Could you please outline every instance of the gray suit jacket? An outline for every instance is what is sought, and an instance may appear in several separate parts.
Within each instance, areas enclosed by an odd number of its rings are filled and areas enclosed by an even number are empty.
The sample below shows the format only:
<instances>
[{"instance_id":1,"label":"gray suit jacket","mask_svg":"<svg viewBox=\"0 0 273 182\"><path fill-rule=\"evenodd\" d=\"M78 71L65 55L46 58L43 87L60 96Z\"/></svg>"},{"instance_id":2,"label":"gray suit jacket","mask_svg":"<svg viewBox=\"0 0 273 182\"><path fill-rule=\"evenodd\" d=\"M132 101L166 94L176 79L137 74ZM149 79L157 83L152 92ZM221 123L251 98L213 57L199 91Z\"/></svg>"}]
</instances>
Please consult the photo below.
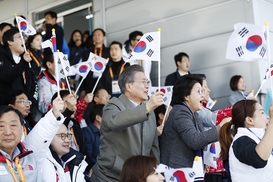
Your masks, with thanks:
<instances>
[{"instance_id":1,"label":"gray suit jacket","mask_svg":"<svg viewBox=\"0 0 273 182\"><path fill-rule=\"evenodd\" d=\"M233 105L237 102L241 100L244 100L246 97L247 95L244 91L243 93L237 90L238 91L234 91L234 92L229 98L229 104L232 105Z\"/></svg>"},{"instance_id":2,"label":"gray suit jacket","mask_svg":"<svg viewBox=\"0 0 273 182\"><path fill-rule=\"evenodd\" d=\"M103 110L102 124L100 129L101 133L99 152L96 163L93 168L93 173L91 180L91 182L95 175L98 181L118 182L124 161L133 155L155 156L159 162L159 152L157 132L156 127L155 116L153 112L146 114L146 101L135 107L133 103L123 94L118 98L112 98L105 106Z\"/></svg>"},{"instance_id":3,"label":"gray suit jacket","mask_svg":"<svg viewBox=\"0 0 273 182\"><path fill-rule=\"evenodd\" d=\"M214 142L218 140L218 136L216 127L212 125L210 130L204 131L203 125L197 113L193 113L186 105L175 105L170 112L169 117L164 127L162 135L161 134L160 153L161 160L160 162L172 168L192 167L194 158L196 154L196 151L201 149L210 143Z\"/></svg>"}]
</instances>

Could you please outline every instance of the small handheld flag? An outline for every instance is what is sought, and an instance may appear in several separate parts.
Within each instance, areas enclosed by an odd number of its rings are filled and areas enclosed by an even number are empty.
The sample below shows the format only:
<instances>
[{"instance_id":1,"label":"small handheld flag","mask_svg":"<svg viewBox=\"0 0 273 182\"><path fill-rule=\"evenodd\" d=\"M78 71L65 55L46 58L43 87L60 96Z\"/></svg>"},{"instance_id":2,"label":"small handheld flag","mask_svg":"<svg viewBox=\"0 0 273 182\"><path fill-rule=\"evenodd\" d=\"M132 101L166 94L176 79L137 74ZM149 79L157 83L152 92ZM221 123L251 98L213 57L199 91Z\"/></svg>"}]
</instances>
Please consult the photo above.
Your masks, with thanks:
<instances>
[{"instance_id":1,"label":"small handheld flag","mask_svg":"<svg viewBox=\"0 0 273 182\"><path fill-rule=\"evenodd\" d=\"M139 59L147 60L158 61L160 60L160 54L158 51L159 48L160 50L160 42L159 37L160 33L159 31L157 32L152 32L144 34L136 45L129 57L127 61Z\"/></svg>"},{"instance_id":2,"label":"small handheld flag","mask_svg":"<svg viewBox=\"0 0 273 182\"><path fill-rule=\"evenodd\" d=\"M267 38L265 26L261 26L245 23L239 23L234 25L234 31L230 37L228 41L226 56L226 59L241 61L252 61L267 58L267 54L268 49L266 44Z\"/></svg>"},{"instance_id":3,"label":"small handheld flag","mask_svg":"<svg viewBox=\"0 0 273 182\"><path fill-rule=\"evenodd\" d=\"M36 33L36 31L28 21L18 16L16 16L17 23L18 25L18 29L22 32L23 32L27 35L35 35Z\"/></svg>"},{"instance_id":4,"label":"small handheld flag","mask_svg":"<svg viewBox=\"0 0 273 182\"><path fill-rule=\"evenodd\" d=\"M53 50L53 52L56 52L57 51L56 42L56 37L55 30L53 27L52 31L52 35L51 39Z\"/></svg>"}]
</instances>

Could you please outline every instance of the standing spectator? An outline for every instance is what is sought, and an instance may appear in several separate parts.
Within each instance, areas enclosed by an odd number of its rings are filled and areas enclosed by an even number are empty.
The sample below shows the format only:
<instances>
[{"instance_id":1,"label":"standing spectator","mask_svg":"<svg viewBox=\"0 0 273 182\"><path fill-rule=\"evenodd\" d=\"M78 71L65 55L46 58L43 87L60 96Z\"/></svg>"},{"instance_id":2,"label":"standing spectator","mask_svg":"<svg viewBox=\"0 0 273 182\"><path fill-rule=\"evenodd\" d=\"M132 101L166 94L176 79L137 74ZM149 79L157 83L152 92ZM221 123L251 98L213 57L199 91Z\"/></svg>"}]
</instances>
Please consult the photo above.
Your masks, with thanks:
<instances>
[{"instance_id":1,"label":"standing spectator","mask_svg":"<svg viewBox=\"0 0 273 182\"><path fill-rule=\"evenodd\" d=\"M70 64L71 66L77 64L82 58L82 56L86 48L83 47L83 39L82 34L80 30L74 30L71 35L70 40L68 44L70 51ZM79 83L75 83L75 76L70 76L69 83L70 81L70 86L75 88L78 84Z\"/></svg>"},{"instance_id":2,"label":"standing spectator","mask_svg":"<svg viewBox=\"0 0 273 182\"><path fill-rule=\"evenodd\" d=\"M114 41L110 44L110 57L111 57L107 64L107 65L103 73L99 83L100 87L104 88L108 91L107 92L111 94L111 96L119 96L121 93L121 91L118 85L118 80L119 76L123 71L126 67L130 66L127 62L126 65L122 57L122 45L120 42Z\"/></svg>"},{"instance_id":3,"label":"standing spectator","mask_svg":"<svg viewBox=\"0 0 273 182\"><path fill-rule=\"evenodd\" d=\"M88 59L89 55L90 51L91 52L101 57L106 58L104 59L110 58L109 49L109 48L104 45L104 42L106 34L104 30L100 28L96 28L92 33L92 41L93 41L92 45L88 50L84 52L83 56L82 61L86 61ZM81 86L81 92L80 96L83 97L88 93L91 93L95 84L97 80L99 75L98 74L91 71L90 71L83 82Z\"/></svg>"},{"instance_id":4,"label":"standing spectator","mask_svg":"<svg viewBox=\"0 0 273 182\"><path fill-rule=\"evenodd\" d=\"M242 76L240 75L234 75L230 80L230 87L233 92L233 93L229 98L229 103L230 105L234 105L236 102L241 100L246 99L247 95L247 93L245 93L245 91L246 85Z\"/></svg>"},{"instance_id":5,"label":"standing spectator","mask_svg":"<svg viewBox=\"0 0 273 182\"><path fill-rule=\"evenodd\" d=\"M3 34L8 30L12 28L12 25L8 23L4 22L0 24L0 54L4 54L6 52L4 48L3 39Z\"/></svg>"},{"instance_id":6,"label":"standing spectator","mask_svg":"<svg viewBox=\"0 0 273 182\"><path fill-rule=\"evenodd\" d=\"M34 72L36 77L40 74L42 66L41 66L42 64L43 56L41 51L42 47L42 35L39 33L38 33L34 35L30 35L27 40L26 43L27 50L31 57L33 61L31 63L31 67Z\"/></svg>"},{"instance_id":7,"label":"standing spectator","mask_svg":"<svg viewBox=\"0 0 273 182\"><path fill-rule=\"evenodd\" d=\"M234 104L232 111L232 120L228 123L227 123L220 129L219 138L221 149L220 157L225 161L229 161L229 167L225 169L230 171L232 182L239 182L243 181L254 182L260 181L261 182L269 182L273 181L273 175L272 171L273 167L273 158L272 154L273 142L273 106L271 105L269 113L270 113L270 118L265 114L261 105L255 100L241 100Z\"/></svg>"},{"instance_id":8,"label":"standing spectator","mask_svg":"<svg viewBox=\"0 0 273 182\"><path fill-rule=\"evenodd\" d=\"M31 60L29 53L24 53L23 43L20 36L18 28L12 28L4 33L3 37L3 41L5 48L6 53L0 55L0 105L4 104L5 99L7 94L13 90L20 89L25 90L32 88L31 84L36 84L27 76L32 76L29 74L30 69L28 64ZM26 95L29 97L31 95Z\"/></svg>"},{"instance_id":9,"label":"standing spectator","mask_svg":"<svg viewBox=\"0 0 273 182\"><path fill-rule=\"evenodd\" d=\"M49 11L44 14L45 22L46 29L45 40L51 39L52 35L52 28L56 29L55 30L56 36L56 44L57 50L61 50L59 51L63 52L63 46L64 32L62 27L57 24L57 16L56 12L50 11Z\"/></svg>"},{"instance_id":10,"label":"standing spectator","mask_svg":"<svg viewBox=\"0 0 273 182\"><path fill-rule=\"evenodd\" d=\"M174 58L177 69L176 71L171 74L169 74L166 78L165 82L165 86L167 86L174 85L178 79L182 76L186 74L190 74L189 70L190 66L190 62L188 54L184 53L185 52L181 52L176 55L175 56Z\"/></svg>"},{"instance_id":11,"label":"standing spectator","mask_svg":"<svg viewBox=\"0 0 273 182\"><path fill-rule=\"evenodd\" d=\"M137 155L154 156L159 162L159 151L157 134L155 117L153 110L158 106L163 104L163 92L156 92L148 101L148 92L149 84L146 78L142 67L138 65L132 65L124 70L121 74L118 82L122 92L122 95L117 98L113 97L105 106L103 110L102 122L100 132L101 130L101 137L99 150L99 154L97 158L97 162L93 167L93 173L91 177L91 182L118 182L120 178L120 175L124 161L133 155Z\"/></svg>"},{"instance_id":12,"label":"standing spectator","mask_svg":"<svg viewBox=\"0 0 273 182\"><path fill-rule=\"evenodd\" d=\"M156 158L148 156L143 156L137 155L139 156L133 156L127 159L124 164L122 168L121 178L120 182L141 182L139 181L148 182L157 182L164 181L165 178L159 173L154 170L157 168L158 163L156 159Z\"/></svg>"},{"instance_id":13,"label":"standing spectator","mask_svg":"<svg viewBox=\"0 0 273 182\"><path fill-rule=\"evenodd\" d=\"M173 106L163 130L161 138L161 146L160 151L161 163L162 163L172 168L192 167L195 156L200 154L202 149L207 145L218 140L218 135L216 127L212 126L210 130L204 131L204 128L202 124L202 120L198 116L197 111L202 109L202 105L201 101L203 100L204 91L202 88L202 79L189 75L184 75L176 82L173 88L172 102Z\"/></svg>"},{"instance_id":14,"label":"standing spectator","mask_svg":"<svg viewBox=\"0 0 273 182\"><path fill-rule=\"evenodd\" d=\"M60 81L61 80L56 80L55 77L55 67L53 54L50 48L46 48L45 50L44 48L44 54L43 67L45 67L45 70L41 72L39 76L38 77L38 82L39 102L39 109L43 114L47 112L51 107L51 99L54 94L58 91L57 85L57 81L60 82L60 87L63 87L61 86L66 84Z\"/></svg>"},{"instance_id":15,"label":"standing spectator","mask_svg":"<svg viewBox=\"0 0 273 182\"><path fill-rule=\"evenodd\" d=\"M140 31L134 31L129 34L129 39L124 43L122 51L122 54L124 61L128 61L127 60L134 48L137 44L143 35L144 34ZM138 62L138 64L142 66L144 69L145 76L150 80L150 74L151 70L152 62L151 60L135 60L130 62ZM151 83L150 81L150 85L151 87Z\"/></svg>"},{"instance_id":16,"label":"standing spectator","mask_svg":"<svg viewBox=\"0 0 273 182\"><path fill-rule=\"evenodd\" d=\"M87 165L82 154L70 148L70 141L72 134L68 132L66 126L62 124L64 120L64 117L61 113L64 107L64 103L60 97L53 100L52 109L41 119L27 136L25 140L26 147L32 150L35 158L39 166L42 176L44 182L54 182L56 181L69 182L73 181L78 182L84 182L84 171Z\"/></svg>"}]
</instances>

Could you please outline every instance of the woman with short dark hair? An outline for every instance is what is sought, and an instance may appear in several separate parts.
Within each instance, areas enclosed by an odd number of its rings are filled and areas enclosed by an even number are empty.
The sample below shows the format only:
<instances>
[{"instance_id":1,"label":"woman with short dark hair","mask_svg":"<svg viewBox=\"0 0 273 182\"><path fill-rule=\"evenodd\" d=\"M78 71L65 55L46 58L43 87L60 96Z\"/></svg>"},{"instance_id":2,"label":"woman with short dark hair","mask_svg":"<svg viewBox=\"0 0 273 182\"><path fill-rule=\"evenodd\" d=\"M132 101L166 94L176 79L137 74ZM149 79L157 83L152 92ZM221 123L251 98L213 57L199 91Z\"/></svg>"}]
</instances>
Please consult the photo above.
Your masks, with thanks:
<instances>
[{"instance_id":1,"label":"woman with short dark hair","mask_svg":"<svg viewBox=\"0 0 273 182\"><path fill-rule=\"evenodd\" d=\"M159 173L154 170L157 168L157 161L155 157L147 156L143 156L137 155L139 156L133 156L127 159L124 164L122 170L120 178L120 182L157 182L164 181L165 178Z\"/></svg>"},{"instance_id":2,"label":"woman with short dark hair","mask_svg":"<svg viewBox=\"0 0 273 182\"><path fill-rule=\"evenodd\" d=\"M234 105L237 102L246 98L247 97L247 93L245 93L245 91L246 85L242 76L240 75L234 75L230 80L230 87L233 92L233 93L229 98L229 103L230 105Z\"/></svg>"}]
</instances>

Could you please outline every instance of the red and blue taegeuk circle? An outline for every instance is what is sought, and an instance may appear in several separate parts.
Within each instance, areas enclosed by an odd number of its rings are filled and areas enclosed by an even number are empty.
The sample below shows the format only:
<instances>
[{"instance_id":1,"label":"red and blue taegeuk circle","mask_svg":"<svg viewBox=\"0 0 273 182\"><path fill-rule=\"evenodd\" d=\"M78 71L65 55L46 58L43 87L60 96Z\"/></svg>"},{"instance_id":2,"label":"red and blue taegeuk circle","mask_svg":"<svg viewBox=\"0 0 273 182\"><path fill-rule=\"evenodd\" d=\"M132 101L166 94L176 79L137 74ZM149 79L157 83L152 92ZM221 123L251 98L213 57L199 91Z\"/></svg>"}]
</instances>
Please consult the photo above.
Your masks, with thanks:
<instances>
[{"instance_id":1,"label":"red and blue taegeuk circle","mask_svg":"<svg viewBox=\"0 0 273 182\"><path fill-rule=\"evenodd\" d=\"M253 52L257 50L258 48L262 43L262 38L258 35L254 35L250 37L247 39L246 45L246 49L249 51Z\"/></svg>"},{"instance_id":2,"label":"red and blue taegeuk circle","mask_svg":"<svg viewBox=\"0 0 273 182\"><path fill-rule=\"evenodd\" d=\"M25 21L21 21L20 24L20 29L24 31L27 29L27 23Z\"/></svg>"},{"instance_id":3,"label":"red and blue taegeuk circle","mask_svg":"<svg viewBox=\"0 0 273 182\"><path fill-rule=\"evenodd\" d=\"M97 62L94 64L94 68L98 71L102 70L103 68L103 63L101 62Z\"/></svg>"},{"instance_id":4,"label":"red and blue taegeuk circle","mask_svg":"<svg viewBox=\"0 0 273 182\"><path fill-rule=\"evenodd\" d=\"M176 178L177 182L187 182L186 177L183 171L177 170L179 171L175 171L173 174L174 177Z\"/></svg>"},{"instance_id":5,"label":"red and blue taegeuk circle","mask_svg":"<svg viewBox=\"0 0 273 182\"><path fill-rule=\"evenodd\" d=\"M145 50L147 46L145 42L143 41L139 41L136 46L135 45L134 52L135 52L139 53L144 51Z\"/></svg>"},{"instance_id":6,"label":"red and blue taegeuk circle","mask_svg":"<svg viewBox=\"0 0 273 182\"><path fill-rule=\"evenodd\" d=\"M212 143L210 147L210 153L215 154L216 154L215 143Z\"/></svg>"},{"instance_id":7,"label":"red and blue taegeuk circle","mask_svg":"<svg viewBox=\"0 0 273 182\"><path fill-rule=\"evenodd\" d=\"M82 65L78 68L80 73L86 73L88 69L88 66L86 65Z\"/></svg>"}]
</instances>

